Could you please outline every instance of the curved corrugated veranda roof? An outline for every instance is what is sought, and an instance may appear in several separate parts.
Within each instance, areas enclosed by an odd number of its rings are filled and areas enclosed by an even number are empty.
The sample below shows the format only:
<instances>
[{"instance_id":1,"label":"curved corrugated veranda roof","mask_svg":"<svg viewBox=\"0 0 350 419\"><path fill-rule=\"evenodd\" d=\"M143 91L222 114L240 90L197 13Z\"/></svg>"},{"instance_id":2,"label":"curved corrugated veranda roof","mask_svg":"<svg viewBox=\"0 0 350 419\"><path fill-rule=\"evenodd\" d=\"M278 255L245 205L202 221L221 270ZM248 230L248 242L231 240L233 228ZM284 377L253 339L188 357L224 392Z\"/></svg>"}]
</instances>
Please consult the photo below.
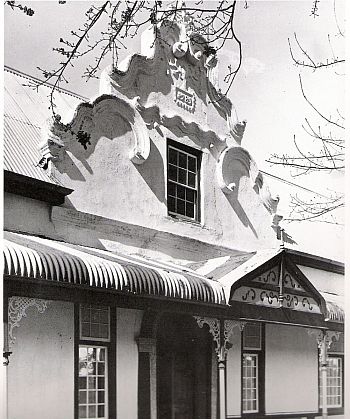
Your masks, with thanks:
<instances>
[{"instance_id":1,"label":"curved corrugated veranda roof","mask_svg":"<svg viewBox=\"0 0 350 419\"><path fill-rule=\"evenodd\" d=\"M94 249L37 237L15 233L5 232L4 237L4 274L24 278L31 278L56 282L110 289L132 294L162 296L174 299L188 300L216 304L226 304L222 285L193 272L165 268L156 262L142 261L138 258L129 257L98 249Z\"/></svg>"}]
</instances>

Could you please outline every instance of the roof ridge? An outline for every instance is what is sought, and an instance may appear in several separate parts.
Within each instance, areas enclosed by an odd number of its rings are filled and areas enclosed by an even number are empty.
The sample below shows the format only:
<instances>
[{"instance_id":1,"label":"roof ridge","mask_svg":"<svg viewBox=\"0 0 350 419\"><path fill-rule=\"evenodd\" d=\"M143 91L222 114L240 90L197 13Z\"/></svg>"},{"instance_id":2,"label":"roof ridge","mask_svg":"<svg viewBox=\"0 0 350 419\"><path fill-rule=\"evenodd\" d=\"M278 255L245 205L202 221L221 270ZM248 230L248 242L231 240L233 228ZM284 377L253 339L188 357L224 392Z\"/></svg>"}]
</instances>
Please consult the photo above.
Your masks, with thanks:
<instances>
[{"instance_id":1,"label":"roof ridge","mask_svg":"<svg viewBox=\"0 0 350 419\"><path fill-rule=\"evenodd\" d=\"M11 73L12 73L18 76L41 84L45 86L52 87L54 85L50 83L42 80L36 77L18 70L6 65L4 65L4 71ZM90 100L86 97L79 94L64 88L60 87L56 87L57 91L64 93L77 98L88 102Z\"/></svg>"}]
</instances>

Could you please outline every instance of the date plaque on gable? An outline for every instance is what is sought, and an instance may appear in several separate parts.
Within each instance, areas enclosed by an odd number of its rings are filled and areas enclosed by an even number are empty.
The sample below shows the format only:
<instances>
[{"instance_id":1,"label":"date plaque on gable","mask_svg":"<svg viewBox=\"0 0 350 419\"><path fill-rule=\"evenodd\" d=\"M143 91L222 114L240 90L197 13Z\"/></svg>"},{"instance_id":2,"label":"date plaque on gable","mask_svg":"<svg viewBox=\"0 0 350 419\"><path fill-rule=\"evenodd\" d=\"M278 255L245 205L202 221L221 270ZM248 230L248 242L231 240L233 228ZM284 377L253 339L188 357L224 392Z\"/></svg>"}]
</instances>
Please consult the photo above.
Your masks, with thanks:
<instances>
[{"instance_id":1,"label":"date plaque on gable","mask_svg":"<svg viewBox=\"0 0 350 419\"><path fill-rule=\"evenodd\" d=\"M176 87L175 94L175 101L177 105L178 106L186 110L191 113L194 113L196 104L196 99L195 95L188 92L180 88Z\"/></svg>"}]
</instances>

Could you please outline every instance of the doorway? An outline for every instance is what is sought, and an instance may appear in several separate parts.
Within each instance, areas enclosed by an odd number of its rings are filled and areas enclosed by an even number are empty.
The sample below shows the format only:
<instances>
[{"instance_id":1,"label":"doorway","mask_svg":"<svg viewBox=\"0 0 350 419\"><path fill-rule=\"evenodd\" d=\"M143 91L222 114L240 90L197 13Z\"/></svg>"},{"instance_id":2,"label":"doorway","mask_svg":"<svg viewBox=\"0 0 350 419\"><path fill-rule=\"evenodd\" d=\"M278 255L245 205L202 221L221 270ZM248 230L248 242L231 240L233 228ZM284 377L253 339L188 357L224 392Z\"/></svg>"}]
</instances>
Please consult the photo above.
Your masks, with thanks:
<instances>
[{"instance_id":1,"label":"doorway","mask_svg":"<svg viewBox=\"0 0 350 419\"><path fill-rule=\"evenodd\" d=\"M157 383L158 405L158 419L209 419L211 408L211 379L212 341L207 330L199 328L194 318L187 315L164 314L160 320L157 333Z\"/></svg>"}]
</instances>

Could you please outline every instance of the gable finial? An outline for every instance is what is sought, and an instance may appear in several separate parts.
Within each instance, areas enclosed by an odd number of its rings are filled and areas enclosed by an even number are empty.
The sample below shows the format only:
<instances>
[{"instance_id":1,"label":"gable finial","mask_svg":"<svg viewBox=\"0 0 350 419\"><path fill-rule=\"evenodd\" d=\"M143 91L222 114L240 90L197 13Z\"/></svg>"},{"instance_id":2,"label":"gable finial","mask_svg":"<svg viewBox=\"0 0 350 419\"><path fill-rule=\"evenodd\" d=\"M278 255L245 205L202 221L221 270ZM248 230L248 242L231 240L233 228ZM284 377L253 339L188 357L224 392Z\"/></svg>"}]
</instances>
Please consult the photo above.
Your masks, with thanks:
<instances>
[{"instance_id":1,"label":"gable finial","mask_svg":"<svg viewBox=\"0 0 350 419\"><path fill-rule=\"evenodd\" d=\"M284 229L282 228L280 228L280 249L284 249L285 248L284 243Z\"/></svg>"}]
</instances>

